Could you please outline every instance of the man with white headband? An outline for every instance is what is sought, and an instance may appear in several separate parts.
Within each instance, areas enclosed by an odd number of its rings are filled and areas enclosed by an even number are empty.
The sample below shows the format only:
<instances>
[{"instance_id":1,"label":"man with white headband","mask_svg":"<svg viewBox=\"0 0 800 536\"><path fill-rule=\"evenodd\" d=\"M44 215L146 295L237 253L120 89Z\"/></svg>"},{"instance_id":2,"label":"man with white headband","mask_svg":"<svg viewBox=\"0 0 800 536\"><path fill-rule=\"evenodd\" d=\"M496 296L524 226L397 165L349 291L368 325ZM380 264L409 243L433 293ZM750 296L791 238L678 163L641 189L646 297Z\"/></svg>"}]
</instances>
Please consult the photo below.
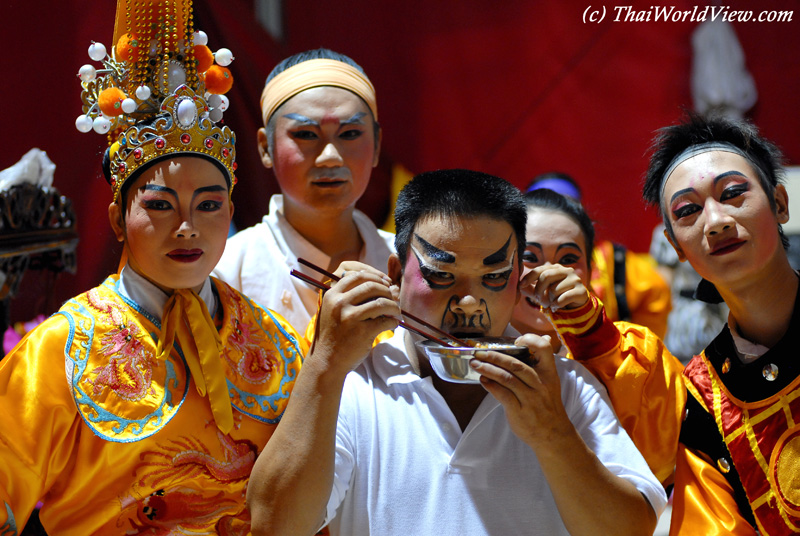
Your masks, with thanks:
<instances>
[{"instance_id":1,"label":"man with white headband","mask_svg":"<svg viewBox=\"0 0 800 536\"><path fill-rule=\"evenodd\" d=\"M271 197L269 213L260 223L231 237L213 274L246 293L257 302L279 312L300 332L306 328L317 307L317 291L289 275L292 269L309 270L297 262L298 256L333 271L344 260L360 261L384 271L393 248L393 235L379 230L369 218L354 207L368 185L372 168L377 165L381 138L374 88L360 66L347 56L325 49L318 49L297 54L280 62L268 76L260 101L264 126L258 132L258 149L265 167L273 169L282 193Z\"/></svg>"},{"instance_id":2,"label":"man with white headband","mask_svg":"<svg viewBox=\"0 0 800 536\"><path fill-rule=\"evenodd\" d=\"M780 226L789 220L788 195L782 183L781 152L746 122L692 116L684 123L662 129L657 136L643 192L645 200L660 209L666 228L665 233L681 261L688 261L703 279L695 295L706 302L724 301L730 309L727 325L699 356L693 357L683 373L688 394L678 449L671 534L775 535L796 533L800 524L800 499L797 482L800 423L800 369L796 357L800 319L799 280L787 257L788 242Z\"/></svg>"}]
</instances>

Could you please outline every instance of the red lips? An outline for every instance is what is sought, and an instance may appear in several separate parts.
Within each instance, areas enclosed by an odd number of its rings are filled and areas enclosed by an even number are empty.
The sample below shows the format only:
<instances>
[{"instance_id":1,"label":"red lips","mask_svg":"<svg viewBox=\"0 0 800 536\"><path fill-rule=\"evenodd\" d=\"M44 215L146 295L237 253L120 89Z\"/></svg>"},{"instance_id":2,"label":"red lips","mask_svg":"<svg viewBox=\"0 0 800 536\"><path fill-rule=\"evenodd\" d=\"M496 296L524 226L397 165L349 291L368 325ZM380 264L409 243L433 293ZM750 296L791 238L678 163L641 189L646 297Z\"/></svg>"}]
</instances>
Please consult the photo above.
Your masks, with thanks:
<instances>
[{"instance_id":1,"label":"red lips","mask_svg":"<svg viewBox=\"0 0 800 536\"><path fill-rule=\"evenodd\" d=\"M733 239L726 240L714 245L714 246L710 254L716 256L725 255L734 251L735 251L745 244L745 241L733 238Z\"/></svg>"},{"instance_id":2,"label":"red lips","mask_svg":"<svg viewBox=\"0 0 800 536\"><path fill-rule=\"evenodd\" d=\"M180 262L190 263L198 260L202 256L203 252L201 249L177 249L172 251L167 254L170 259Z\"/></svg>"}]
</instances>

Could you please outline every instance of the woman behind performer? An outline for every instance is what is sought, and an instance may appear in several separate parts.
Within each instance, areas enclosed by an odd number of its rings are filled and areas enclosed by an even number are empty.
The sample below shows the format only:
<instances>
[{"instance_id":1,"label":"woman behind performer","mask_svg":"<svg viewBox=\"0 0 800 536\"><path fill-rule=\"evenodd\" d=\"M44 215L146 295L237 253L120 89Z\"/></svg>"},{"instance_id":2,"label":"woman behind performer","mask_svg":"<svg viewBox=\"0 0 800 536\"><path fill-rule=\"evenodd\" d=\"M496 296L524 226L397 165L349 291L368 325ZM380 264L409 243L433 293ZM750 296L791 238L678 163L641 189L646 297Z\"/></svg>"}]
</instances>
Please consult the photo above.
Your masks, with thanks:
<instances>
[{"instance_id":1,"label":"woman behind performer","mask_svg":"<svg viewBox=\"0 0 800 536\"><path fill-rule=\"evenodd\" d=\"M526 249L522 257L526 272L525 281L535 281L526 295L523 285L523 295L515 309L511 324L520 332L549 336L555 352L577 359L604 383L621 423L645 458L656 477L666 486L672 482L682 407L686 396L680 377L682 366L668 351L661 340L647 327L623 321L612 322L606 317L603 303L586 289L590 287L591 261L595 233L592 221L579 201L543 187L524 194L527 206Z\"/></svg>"}]
</instances>

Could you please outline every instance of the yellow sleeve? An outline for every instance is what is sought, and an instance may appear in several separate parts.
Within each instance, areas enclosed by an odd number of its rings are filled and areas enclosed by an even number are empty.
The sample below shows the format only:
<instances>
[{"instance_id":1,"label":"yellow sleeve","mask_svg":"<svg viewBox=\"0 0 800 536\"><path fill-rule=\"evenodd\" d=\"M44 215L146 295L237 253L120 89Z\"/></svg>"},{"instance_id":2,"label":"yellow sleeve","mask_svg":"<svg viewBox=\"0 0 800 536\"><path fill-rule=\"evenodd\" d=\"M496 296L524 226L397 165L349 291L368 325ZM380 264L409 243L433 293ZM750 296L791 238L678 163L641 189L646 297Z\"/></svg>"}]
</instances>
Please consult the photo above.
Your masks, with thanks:
<instances>
[{"instance_id":1,"label":"yellow sleeve","mask_svg":"<svg viewBox=\"0 0 800 536\"><path fill-rule=\"evenodd\" d=\"M663 339L667 329L667 320L671 307L671 290L668 284L657 270L655 261L648 253L637 253L625 250L625 295L631 322L650 328L658 336ZM619 307L616 297L614 285L615 254L613 242L600 240L592 251L592 263L591 284L592 290L605 305L607 316L614 321L620 320Z\"/></svg>"},{"instance_id":2,"label":"yellow sleeve","mask_svg":"<svg viewBox=\"0 0 800 536\"><path fill-rule=\"evenodd\" d=\"M735 501L732 488L723 476L705 457L680 444L677 453L677 465L673 498L673 507L670 528L670 536L693 534L708 536L754 536L758 533L741 515Z\"/></svg>"},{"instance_id":3,"label":"yellow sleeve","mask_svg":"<svg viewBox=\"0 0 800 536\"><path fill-rule=\"evenodd\" d=\"M661 340L647 328L626 322L612 322L606 318L599 300L593 296L583 308L553 314L554 323L573 357L587 367L606 387L614 409L622 425L644 457L656 477L666 486L672 482L683 410L687 394L681 375L683 366L666 348ZM577 321L583 318L588 319L583 324Z\"/></svg>"},{"instance_id":4,"label":"yellow sleeve","mask_svg":"<svg viewBox=\"0 0 800 536\"><path fill-rule=\"evenodd\" d=\"M0 505L0 533L14 525L21 531L37 502L42 499L61 474L69 469L73 461L72 453L80 435L82 422L77 413L65 372L65 343L68 333L68 324L62 316L56 316L49 319L28 334L0 363L0 499L4 504Z\"/></svg>"},{"instance_id":5,"label":"yellow sleeve","mask_svg":"<svg viewBox=\"0 0 800 536\"><path fill-rule=\"evenodd\" d=\"M657 336L663 339L666 334L668 316L671 310L671 291L668 284L657 270L655 262L649 254L628 252L626 256L626 295L631 314L630 322L650 328Z\"/></svg>"}]
</instances>

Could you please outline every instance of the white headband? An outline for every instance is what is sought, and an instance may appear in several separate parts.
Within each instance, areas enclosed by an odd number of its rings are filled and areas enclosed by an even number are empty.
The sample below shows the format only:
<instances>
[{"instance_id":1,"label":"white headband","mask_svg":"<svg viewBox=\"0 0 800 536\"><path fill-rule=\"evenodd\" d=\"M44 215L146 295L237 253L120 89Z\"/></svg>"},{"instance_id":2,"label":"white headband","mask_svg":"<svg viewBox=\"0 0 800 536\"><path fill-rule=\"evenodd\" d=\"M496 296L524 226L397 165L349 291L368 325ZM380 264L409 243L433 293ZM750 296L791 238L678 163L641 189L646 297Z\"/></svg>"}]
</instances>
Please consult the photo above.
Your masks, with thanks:
<instances>
[{"instance_id":1,"label":"white headband","mask_svg":"<svg viewBox=\"0 0 800 536\"><path fill-rule=\"evenodd\" d=\"M661 181L660 190L660 198L663 202L663 196L665 185L668 179L677 167L688 159L703 153L715 151L726 152L737 154L750 161L750 157L738 147L729 142L719 141L712 141L690 146L685 149L673 158L666 170Z\"/></svg>"}]
</instances>

